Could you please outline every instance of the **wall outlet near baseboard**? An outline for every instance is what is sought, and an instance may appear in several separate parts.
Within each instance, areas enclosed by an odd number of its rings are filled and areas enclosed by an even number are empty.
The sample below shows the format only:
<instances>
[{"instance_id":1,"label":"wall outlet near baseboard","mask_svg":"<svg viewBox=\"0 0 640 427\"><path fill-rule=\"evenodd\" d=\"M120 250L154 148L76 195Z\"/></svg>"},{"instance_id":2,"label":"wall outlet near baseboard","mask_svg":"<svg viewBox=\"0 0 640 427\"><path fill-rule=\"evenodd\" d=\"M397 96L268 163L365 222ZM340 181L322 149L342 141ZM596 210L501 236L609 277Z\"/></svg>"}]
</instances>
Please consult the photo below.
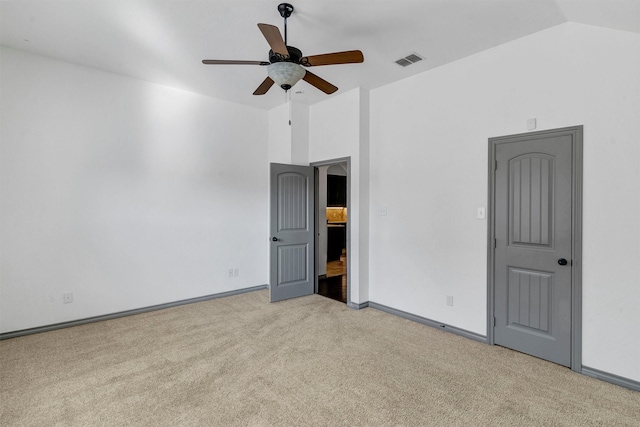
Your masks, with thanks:
<instances>
[{"instance_id":1,"label":"wall outlet near baseboard","mask_svg":"<svg viewBox=\"0 0 640 427\"><path fill-rule=\"evenodd\" d=\"M453 306L453 296L449 295L447 295L447 301L446 299L447 306Z\"/></svg>"},{"instance_id":2,"label":"wall outlet near baseboard","mask_svg":"<svg viewBox=\"0 0 640 427\"><path fill-rule=\"evenodd\" d=\"M73 302L73 293L63 293L62 298L64 304L68 304Z\"/></svg>"}]
</instances>

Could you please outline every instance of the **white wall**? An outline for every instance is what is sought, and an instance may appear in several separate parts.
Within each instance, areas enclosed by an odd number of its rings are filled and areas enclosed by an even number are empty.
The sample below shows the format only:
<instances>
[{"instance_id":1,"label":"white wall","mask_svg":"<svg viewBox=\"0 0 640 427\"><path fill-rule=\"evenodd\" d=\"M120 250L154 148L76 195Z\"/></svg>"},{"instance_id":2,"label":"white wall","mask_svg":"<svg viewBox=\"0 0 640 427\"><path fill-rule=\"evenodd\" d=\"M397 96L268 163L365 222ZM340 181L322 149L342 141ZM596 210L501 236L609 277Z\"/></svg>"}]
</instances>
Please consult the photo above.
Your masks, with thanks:
<instances>
[{"instance_id":1,"label":"white wall","mask_svg":"<svg viewBox=\"0 0 640 427\"><path fill-rule=\"evenodd\" d=\"M281 105L268 111L268 159L269 163L274 163L291 164L292 160L292 132L289 123L290 112L287 104Z\"/></svg>"},{"instance_id":2,"label":"white wall","mask_svg":"<svg viewBox=\"0 0 640 427\"><path fill-rule=\"evenodd\" d=\"M362 209L368 210L367 194L362 192L368 189L368 176L361 177L362 160L361 131L361 115L362 111L361 102L363 98L368 101L368 97L363 95L363 90L355 89L340 95L332 97L310 107L309 116L309 157L311 163L346 157L350 157L350 173L349 204L348 209L350 233L347 250L348 266L348 278L350 285L350 301L357 303L368 301L368 284L366 280L367 271L362 270L368 266L361 258L368 258L368 247L362 245L367 243L368 231L366 222L361 221L363 216L368 218L368 213L362 213ZM364 149L368 151L368 140ZM364 113L369 110L365 106ZM368 154L364 157L368 160Z\"/></svg>"},{"instance_id":3,"label":"white wall","mask_svg":"<svg viewBox=\"0 0 640 427\"><path fill-rule=\"evenodd\" d=\"M289 101L268 111L268 155L270 163L276 163L302 165L309 165L309 106L293 101Z\"/></svg>"},{"instance_id":4,"label":"white wall","mask_svg":"<svg viewBox=\"0 0 640 427\"><path fill-rule=\"evenodd\" d=\"M299 165L309 165L309 106L302 104L291 100L291 158L292 164Z\"/></svg>"},{"instance_id":5,"label":"white wall","mask_svg":"<svg viewBox=\"0 0 640 427\"><path fill-rule=\"evenodd\" d=\"M116 312L259 285L267 283L267 170L267 112L17 51L2 48L0 177L1 181L0 332L6 332ZM73 292L74 303L62 304L62 293ZM239 277L228 278L228 268L239 268Z\"/></svg>"},{"instance_id":6,"label":"white wall","mask_svg":"<svg viewBox=\"0 0 640 427\"><path fill-rule=\"evenodd\" d=\"M490 137L527 132L526 119L538 118L538 130L584 124L583 365L640 381L640 142L640 35L577 24L566 23L371 92L371 173L370 300L484 335L486 331L486 221L476 219L476 209L487 205L487 141ZM446 295L454 295L454 307L446 306ZM387 207L388 216L377 216L379 207Z\"/></svg>"}]
</instances>

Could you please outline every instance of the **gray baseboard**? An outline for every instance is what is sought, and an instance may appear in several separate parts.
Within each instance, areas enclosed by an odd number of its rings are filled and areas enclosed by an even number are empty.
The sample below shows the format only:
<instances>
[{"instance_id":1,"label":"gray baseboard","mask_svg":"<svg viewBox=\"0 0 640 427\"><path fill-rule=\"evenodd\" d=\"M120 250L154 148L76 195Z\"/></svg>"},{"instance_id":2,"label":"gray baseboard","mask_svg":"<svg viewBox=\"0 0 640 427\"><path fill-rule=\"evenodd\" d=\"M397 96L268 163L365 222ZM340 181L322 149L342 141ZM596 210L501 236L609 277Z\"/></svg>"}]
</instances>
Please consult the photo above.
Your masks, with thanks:
<instances>
[{"instance_id":1,"label":"gray baseboard","mask_svg":"<svg viewBox=\"0 0 640 427\"><path fill-rule=\"evenodd\" d=\"M368 307L380 310L410 320L429 326L446 331L471 339L488 344L487 337L462 329L448 325L406 312L373 302L369 302L356 305L351 308L361 308ZM640 391L640 382L585 366L582 366L580 373L597 379L636 391Z\"/></svg>"},{"instance_id":2,"label":"gray baseboard","mask_svg":"<svg viewBox=\"0 0 640 427\"><path fill-rule=\"evenodd\" d=\"M442 330L474 340L484 343L487 343L487 337L459 328L449 325L416 315L373 302L368 302L368 307L396 315L403 318Z\"/></svg>"},{"instance_id":3,"label":"gray baseboard","mask_svg":"<svg viewBox=\"0 0 640 427\"><path fill-rule=\"evenodd\" d=\"M348 307L357 310L363 309L369 307L369 302L367 301L368 302L360 303L348 302Z\"/></svg>"},{"instance_id":4,"label":"gray baseboard","mask_svg":"<svg viewBox=\"0 0 640 427\"><path fill-rule=\"evenodd\" d=\"M623 387L636 391L640 391L640 382L623 377L596 369L584 366L582 366L581 373L588 376L607 382Z\"/></svg>"},{"instance_id":5,"label":"gray baseboard","mask_svg":"<svg viewBox=\"0 0 640 427\"><path fill-rule=\"evenodd\" d=\"M71 321L10 332L0 334L0 340L2 340L49 331L91 323L134 315L168 308L226 297L260 290L267 289L269 285L261 285L252 287L203 296L167 303L146 307L119 312Z\"/></svg>"}]
</instances>

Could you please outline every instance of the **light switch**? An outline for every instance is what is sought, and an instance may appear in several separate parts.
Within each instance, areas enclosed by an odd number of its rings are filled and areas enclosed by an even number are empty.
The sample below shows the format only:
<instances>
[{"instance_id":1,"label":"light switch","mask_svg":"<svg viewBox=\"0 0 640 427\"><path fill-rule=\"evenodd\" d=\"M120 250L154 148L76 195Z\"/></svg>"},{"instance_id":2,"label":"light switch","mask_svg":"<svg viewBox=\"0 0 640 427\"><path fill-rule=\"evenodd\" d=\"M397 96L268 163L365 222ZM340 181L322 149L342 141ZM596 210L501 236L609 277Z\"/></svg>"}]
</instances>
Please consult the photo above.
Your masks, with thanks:
<instances>
[{"instance_id":1,"label":"light switch","mask_svg":"<svg viewBox=\"0 0 640 427\"><path fill-rule=\"evenodd\" d=\"M532 130L536 129L537 125L537 121L536 118L531 118L527 120L527 128L528 130Z\"/></svg>"},{"instance_id":2,"label":"light switch","mask_svg":"<svg viewBox=\"0 0 640 427\"><path fill-rule=\"evenodd\" d=\"M486 217L486 209L483 207L479 207L477 210L477 219L485 219Z\"/></svg>"},{"instance_id":3,"label":"light switch","mask_svg":"<svg viewBox=\"0 0 640 427\"><path fill-rule=\"evenodd\" d=\"M385 207L381 207L380 209L379 207L378 214L380 216L387 216L387 208Z\"/></svg>"}]
</instances>

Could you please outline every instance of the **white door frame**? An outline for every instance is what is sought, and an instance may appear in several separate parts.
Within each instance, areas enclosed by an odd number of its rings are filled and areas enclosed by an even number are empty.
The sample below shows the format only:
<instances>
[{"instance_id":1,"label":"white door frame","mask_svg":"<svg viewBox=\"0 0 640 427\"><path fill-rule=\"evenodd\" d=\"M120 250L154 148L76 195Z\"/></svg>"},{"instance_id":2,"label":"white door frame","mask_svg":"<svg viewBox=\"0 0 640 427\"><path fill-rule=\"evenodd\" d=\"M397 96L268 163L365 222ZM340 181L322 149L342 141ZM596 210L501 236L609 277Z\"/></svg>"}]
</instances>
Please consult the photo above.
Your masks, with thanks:
<instances>
[{"instance_id":1,"label":"white door frame","mask_svg":"<svg viewBox=\"0 0 640 427\"><path fill-rule=\"evenodd\" d=\"M502 143L512 142L516 139L521 138L525 140L532 136L567 134L572 136L572 265L572 277L571 290L572 294L571 311L571 370L578 372L582 372L582 226L583 145L583 125L563 128L490 138L489 142L488 169L488 194L487 217L488 222L487 257L487 343L494 346L494 309L495 285L494 281L495 245L495 194L496 146Z\"/></svg>"}]
</instances>

